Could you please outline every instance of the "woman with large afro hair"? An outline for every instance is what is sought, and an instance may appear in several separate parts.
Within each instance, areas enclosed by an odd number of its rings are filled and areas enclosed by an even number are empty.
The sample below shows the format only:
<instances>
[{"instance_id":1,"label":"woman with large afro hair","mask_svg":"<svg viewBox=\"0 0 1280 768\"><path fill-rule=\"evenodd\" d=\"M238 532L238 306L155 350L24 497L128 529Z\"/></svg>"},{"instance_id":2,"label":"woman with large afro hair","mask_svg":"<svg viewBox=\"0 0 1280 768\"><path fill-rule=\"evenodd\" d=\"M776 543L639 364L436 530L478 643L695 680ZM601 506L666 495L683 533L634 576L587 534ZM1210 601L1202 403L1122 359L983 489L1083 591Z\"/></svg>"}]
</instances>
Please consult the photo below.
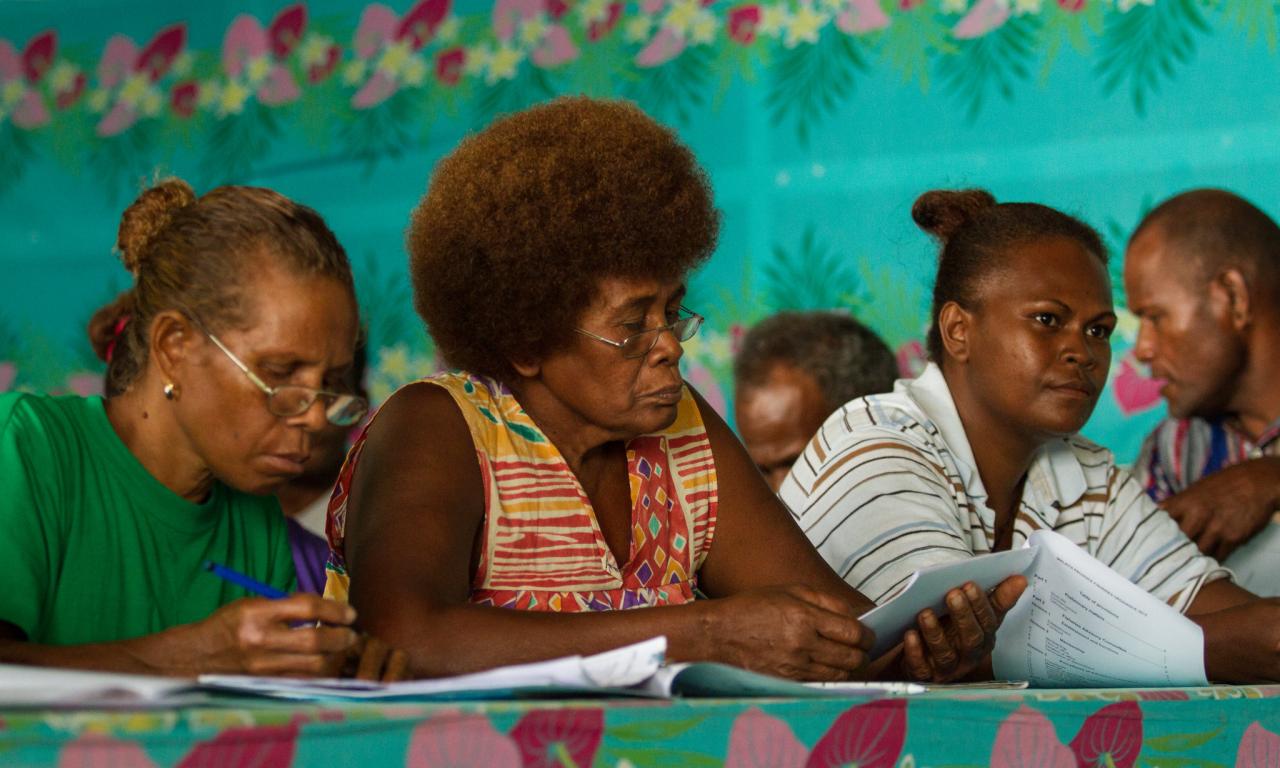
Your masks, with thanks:
<instances>
[{"instance_id":1,"label":"woman with large afro hair","mask_svg":"<svg viewBox=\"0 0 1280 768\"><path fill-rule=\"evenodd\" d=\"M671 659L720 661L789 677L834 680L865 674L871 634L854 618L871 606L826 565L764 482L723 420L680 377L681 342L695 334L703 318L682 307L687 276L714 250L719 223L707 177L675 135L628 103L565 97L504 118L465 140L439 164L412 219L407 238L417 307L447 362L461 370L408 385L389 399L350 455L330 512L331 563L328 595L350 599L366 628L409 652L412 675L436 676L573 654L587 654L665 634ZM965 602L949 632L933 621L927 653L939 679L967 672L989 651L998 610L979 590L954 590Z\"/></svg>"}]
</instances>

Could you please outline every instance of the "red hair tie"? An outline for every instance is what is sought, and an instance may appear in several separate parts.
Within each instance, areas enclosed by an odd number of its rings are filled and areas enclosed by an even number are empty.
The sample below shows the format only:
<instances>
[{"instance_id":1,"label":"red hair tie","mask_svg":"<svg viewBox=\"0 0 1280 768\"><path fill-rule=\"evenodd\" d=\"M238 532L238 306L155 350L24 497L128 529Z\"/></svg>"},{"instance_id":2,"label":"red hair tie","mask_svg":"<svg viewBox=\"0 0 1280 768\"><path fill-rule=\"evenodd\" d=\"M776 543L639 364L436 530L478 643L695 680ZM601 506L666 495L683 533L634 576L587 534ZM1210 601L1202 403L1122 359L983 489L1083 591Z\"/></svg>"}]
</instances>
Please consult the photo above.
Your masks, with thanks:
<instances>
[{"instance_id":1,"label":"red hair tie","mask_svg":"<svg viewBox=\"0 0 1280 768\"><path fill-rule=\"evenodd\" d=\"M125 328L131 319L131 315L125 314L120 317L114 325L110 335L110 339L105 350L105 361L109 364L111 364L118 341Z\"/></svg>"}]
</instances>

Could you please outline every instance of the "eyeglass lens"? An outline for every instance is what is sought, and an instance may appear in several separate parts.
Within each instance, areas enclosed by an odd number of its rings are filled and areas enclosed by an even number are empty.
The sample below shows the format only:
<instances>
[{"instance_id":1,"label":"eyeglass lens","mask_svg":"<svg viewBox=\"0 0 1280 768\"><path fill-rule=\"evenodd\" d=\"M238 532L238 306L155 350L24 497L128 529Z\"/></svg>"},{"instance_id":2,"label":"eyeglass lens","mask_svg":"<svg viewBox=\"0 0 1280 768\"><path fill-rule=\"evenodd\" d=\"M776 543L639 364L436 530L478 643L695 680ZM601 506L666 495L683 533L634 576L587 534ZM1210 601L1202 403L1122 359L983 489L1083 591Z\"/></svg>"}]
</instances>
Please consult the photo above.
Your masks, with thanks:
<instances>
[{"instance_id":1,"label":"eyeglass lens","mask_svg":"<svg viewBox=\"0 0 1280 768\"><path fill-rule=\"evenodd\" d=\"M692 315L680 319L671 325L647 330L626 338L621 348L623 355L629 357L640 357L646 355L656 344L661 332L669 329L681 343L688 340L698 331L702 321L702 317L698 315Z\"/></svg>"}]
</instances>

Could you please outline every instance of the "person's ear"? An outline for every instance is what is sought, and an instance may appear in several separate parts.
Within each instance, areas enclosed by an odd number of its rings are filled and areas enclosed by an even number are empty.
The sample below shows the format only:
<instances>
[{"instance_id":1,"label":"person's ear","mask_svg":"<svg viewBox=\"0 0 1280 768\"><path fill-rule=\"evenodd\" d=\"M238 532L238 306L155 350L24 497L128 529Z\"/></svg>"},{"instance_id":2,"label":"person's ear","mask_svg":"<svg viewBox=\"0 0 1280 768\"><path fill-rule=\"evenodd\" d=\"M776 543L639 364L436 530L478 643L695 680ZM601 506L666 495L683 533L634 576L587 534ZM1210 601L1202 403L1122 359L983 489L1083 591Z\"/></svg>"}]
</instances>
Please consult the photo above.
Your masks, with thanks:
<instances>
[{"instance_id":1,"label":"person's ear","mask_svg":"<svg viewBox=\"0 0 1280 768\"><path fill-rule=\"evenodd\" d=\"M189 361L199 339L199 333L189 319L179 311L167 310L157 314L151 324L149 336L150 358L157 367L166 384L181 385L181 371Z\"/></svg>"},{"instance_id":2,"label":"person's ear","mask_svg":"<svg viewBox=\"0 0 1280 768\"><path fill-rule=\"evenodd\" d=\"M960 306L957 302L952 301L944 304L939 313L937 322L940 336L946 355L960 362L967 361L970 351L969 337L972 332L974 318L972 313Z\"/></svg>"},{"instance_id":3,"label":"person's ear","mask_svg":"<svg viewBox=\"0 0 1280 768\"><path fill-rule=\"evenodd\" d=\"M540 361L531 359L513 359L509 360L512 367L518 375L524 378L529 379L537 378L541 370L541 365Z\"/></svg>"},{"instance_id":4,"label":"person's ear","mask_svg":"<svg viewBox=\"0 0 1280 768\"><path fill-rule=\"evenodd\" d=\"M1252 323L1252 311L1247 282L1243 274L1238 269L1228 268L1219 273L1214 282L1214 288L1221 293L1229 321L1234 329L1239 332L1244 330Z\"/></svg>"}]
</instances>

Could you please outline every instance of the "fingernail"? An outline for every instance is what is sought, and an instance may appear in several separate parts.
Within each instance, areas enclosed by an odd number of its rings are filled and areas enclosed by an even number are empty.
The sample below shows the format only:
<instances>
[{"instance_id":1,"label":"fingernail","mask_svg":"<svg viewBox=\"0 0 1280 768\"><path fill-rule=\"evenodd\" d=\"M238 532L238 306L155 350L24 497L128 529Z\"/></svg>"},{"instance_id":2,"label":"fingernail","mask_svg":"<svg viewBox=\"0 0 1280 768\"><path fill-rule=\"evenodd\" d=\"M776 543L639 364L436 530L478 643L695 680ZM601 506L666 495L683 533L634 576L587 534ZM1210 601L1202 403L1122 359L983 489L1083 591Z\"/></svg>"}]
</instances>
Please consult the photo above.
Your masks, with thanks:
<instances>
[{"instance_id":1,"label":"fingernail","mask_svg":"<svg viewBox=\"0 0 1280 768\"><path fill-rule=\"evenodd\" d=\"M963 595L957 594L953 592L947 595L947 605L953 610L958 610L962 609L965 603L965 599Z\"/></svg>"},{"instance_id":2,"label":"fingernail","mask_svg":"<svg viewBox=\"0 0 1280 768\"><path fill-rule=\"evenodd\" d=\"M347 623L351 623L355 621L357 614L356 610L348 604L346 611L345 616Z\"/></svg>"}]
</instances>

